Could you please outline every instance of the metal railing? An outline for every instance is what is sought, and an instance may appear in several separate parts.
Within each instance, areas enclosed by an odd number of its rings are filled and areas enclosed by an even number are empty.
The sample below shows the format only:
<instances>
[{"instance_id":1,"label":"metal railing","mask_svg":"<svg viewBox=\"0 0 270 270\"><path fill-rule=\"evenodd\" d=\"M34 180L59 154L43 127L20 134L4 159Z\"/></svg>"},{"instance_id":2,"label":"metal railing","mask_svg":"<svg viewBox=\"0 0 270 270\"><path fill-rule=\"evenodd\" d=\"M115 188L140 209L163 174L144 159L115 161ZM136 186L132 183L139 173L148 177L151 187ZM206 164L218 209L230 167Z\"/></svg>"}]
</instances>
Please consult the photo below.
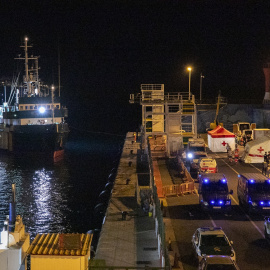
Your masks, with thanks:
<instances>
[{"instance_id":1,"label":"metal railing","mask_svg":"<svg viewBox=\"0 0 270 270\"><path fill-rule=\"evenodd\" d=\"M150 176L150 184L153 188L153 197L155 208L155 212L158 224L158 234L160 235L161 241L161 250L165 260L165 266L170 267L170 264L169 255L166 243L165 232L165 228L163 218L163 214L161 208L160 202L157 191L157 188L154 181L154 177L153 172L154 172L153 167L151 151L151 149L149 141L148 142L148 157Z\"/></svg>"}]
</instances>

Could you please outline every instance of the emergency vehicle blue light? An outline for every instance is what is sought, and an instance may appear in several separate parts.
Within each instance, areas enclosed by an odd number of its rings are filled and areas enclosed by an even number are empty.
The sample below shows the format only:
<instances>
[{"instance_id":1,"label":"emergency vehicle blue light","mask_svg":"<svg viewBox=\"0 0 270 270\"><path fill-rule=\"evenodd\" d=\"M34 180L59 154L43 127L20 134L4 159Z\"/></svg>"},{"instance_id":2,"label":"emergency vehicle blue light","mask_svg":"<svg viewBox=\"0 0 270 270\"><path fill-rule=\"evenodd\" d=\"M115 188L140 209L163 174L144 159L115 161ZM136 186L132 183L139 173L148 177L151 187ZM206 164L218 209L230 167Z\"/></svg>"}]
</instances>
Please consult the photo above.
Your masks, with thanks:
<instances>
[{"instance_id":1,"label":"emergency vehicle blue light","mask_svg":"<svg viewBox=\"0 0 270 270\"><path fill-rule=\"evenodd\" d=\"M209 179L204 179L204 183L208 183L209 181Z\"/></svg>"},{"instance_id":2,"label":"emergency vehicle blue light","mask_svg":"<svg viewBox=\"0 0 270 270\"><path fill-rule=\"evenodd\" d=\"M264 205L264 202L262 201L259 202L261 203L259 204Z\"/></svg>"},{"instance_id":3,"label":"emergency vehicle blue light","mask_svg":"<svg viewBox=\"0 0 270 270\"><path fill-rule=\"evenodd\" d=\"M270 201L268 203L270 206Z\"/></svg>"},{"instance_id":4,"label":"emergency vehicle blue light","mask_svg":"<svg viewBox=\"0 0 270 270\"><path fill-rule=\"evenodd\" d=\"M250 181L249 179L250 183L253 183L251 184L255 183L255 180L251 179Z\"/></svg>"},{"instance_id":5,"label":"emergency vehicle blue light","mask_svg":"<svg viewBox=\"0 0 270 270\"><path fill-rule=\"evenodd\" d=\"M226 183L226 179L222 179L222 182L225 183Z\"/></svg>"},{"instance_id":6,"label":"emergency vehicle blue light","mask_svg":"<svg viewBox=\"0 0 270 270\"><path fill-rule=\"evenodd\" d=\"M216 202L212 200L210 203L213 204Z\"/></svg>"},{"instance_id":7,"label":"emergency vehicle blue light","mask_svg":"<svg viewBox=\"0 0 270 270\"><path fill-rule=\"evenodd\" d=\"M268 179L268 183L270 183L270 179Z\"/></svg>"},{"instance_id":8,"label":"emergency vehicle blue light","mask_svg":"<svg viewBox=\"0 0 270 270\"><path fill-rule=\"evenodd\" d=\"M223 201L219 201L219 204L222 205L223 203Z\"/></svg>"}]
</instances>

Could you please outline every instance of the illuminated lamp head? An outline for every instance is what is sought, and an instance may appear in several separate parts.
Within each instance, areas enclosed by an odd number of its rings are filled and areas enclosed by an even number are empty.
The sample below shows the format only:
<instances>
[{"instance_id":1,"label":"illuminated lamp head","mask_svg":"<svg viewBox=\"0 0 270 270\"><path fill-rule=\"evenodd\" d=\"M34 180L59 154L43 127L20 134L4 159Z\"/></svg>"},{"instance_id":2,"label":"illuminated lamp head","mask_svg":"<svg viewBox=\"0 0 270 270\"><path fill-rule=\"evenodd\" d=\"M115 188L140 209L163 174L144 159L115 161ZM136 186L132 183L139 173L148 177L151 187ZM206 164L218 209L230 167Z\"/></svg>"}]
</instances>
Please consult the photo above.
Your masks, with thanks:
<instances>
[{"instance_id":1,"label":"illuminated lamp head","mask_svg":"<svg viewBox=\"0 0 270 270\"><path fill-rule=\"evenodd\" d=\"M208 183L209 181L209 179L204 179L204 181L203 179L204 183Z\"/></svg>"},{"instance_id":2,"label":"illuminated lamp head","mask_svg":"<svg viewBox=\"0 0 270 270\"><path fill-rule=\"evenodd\" d=\"M45 112L45 108L44 107L40 107L39 110L39 112L43 114Z\"/></svg>"},{"instance_id":3,"label":"illuminated lamp head","mask_svg":"<svg viewBox=\"0 0 270 270\"><path fill-rule=\"evenodd\" d=\"M264 202L262 201L260 201L260 205L264 205Z\"/></svg>"},{"instance_id":4,"label":"illuminated lamp head","mask_svg":"<svg viewBox=\"0 0 270 270\"><path fill-rule=\"evenodd\" d=\"M226 183L226 179L222 179L222 183Z\"/></svg>"},{"instance_id":5,"label":"illuminated lamp head","mask_svg":"<svg viewBox=\"0 0 270 270\"><path fill-rule=\"evenodd\" d=\"M193 154L192 153L188 153L187 157L188 155L188 158L192 158L193 156Z\"/></svg>"},{"instance_id":6,"label":"illuminated lamp head","mask_svg":"<svg viewBox=\"0 0 270 270\"><path fill-rule=\"evenodd\" d=\"M216 202L212 200L211 203L212 204L214 204Z\"/></svg>"},{"instance_id":7,"label":"illuminated lamp head","mask_svg":"<svg viewBox=\"0 0 270 270\"><path fill-rule=\"evenodd\" d=\"M267 182L270 183L270 179L268 179Z\"/></svg>"},{"instance_id":8,"label":"illuminated lamp head","mask_svg":"<svg viewBox=\"0 0 270 270\"><path fill-rule=\"evenodd\" d=\"M255 183L255 180L253 179L251 179L250 182L250 183L254 184L252 183Z\"/></svg>"}]
</instances>

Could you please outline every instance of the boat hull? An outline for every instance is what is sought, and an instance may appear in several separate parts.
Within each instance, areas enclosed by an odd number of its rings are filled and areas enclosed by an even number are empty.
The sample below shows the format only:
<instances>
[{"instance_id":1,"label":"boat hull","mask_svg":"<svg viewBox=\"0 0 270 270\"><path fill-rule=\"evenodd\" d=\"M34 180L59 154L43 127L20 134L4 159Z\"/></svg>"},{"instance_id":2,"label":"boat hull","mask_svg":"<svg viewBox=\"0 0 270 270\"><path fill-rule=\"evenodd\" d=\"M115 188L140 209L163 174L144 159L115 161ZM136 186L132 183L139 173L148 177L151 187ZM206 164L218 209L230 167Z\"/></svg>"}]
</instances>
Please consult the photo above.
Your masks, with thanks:
<instances>
[{"instance_id":1,"label":"boat hull","mask_svg":"<svg viewBox=\"0 0 270 270\"><path fill-rule=\"evenodd\" d=\"M18 154L45 154L50 157L59 159L63 155L64 151L64 147L68 137L69 132L67 124L57 124L52 125L36 125L14 126L4 128L0 133L2 140L0 140L0 148L5 149L11 152Z\"/></svg>"}]
</instances>

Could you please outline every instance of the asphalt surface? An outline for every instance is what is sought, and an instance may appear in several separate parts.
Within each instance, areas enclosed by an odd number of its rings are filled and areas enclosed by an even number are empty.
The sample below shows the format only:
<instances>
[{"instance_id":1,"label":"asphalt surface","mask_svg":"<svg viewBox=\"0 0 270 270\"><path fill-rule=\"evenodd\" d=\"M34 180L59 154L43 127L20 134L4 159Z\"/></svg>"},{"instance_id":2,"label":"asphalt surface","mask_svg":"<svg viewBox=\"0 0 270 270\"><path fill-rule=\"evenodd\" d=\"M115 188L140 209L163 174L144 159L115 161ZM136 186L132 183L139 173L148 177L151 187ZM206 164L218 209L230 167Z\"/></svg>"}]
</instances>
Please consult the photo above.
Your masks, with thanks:
<instances>
[{"instance_id":1,"label":"asphalt surface","mask_svg":"<svg viewBox=\"0 0 270 270\"><path fill-rule=\"evenodd\" d=\"M261 173L261 164L247 164L240 162L236 163L230 163L225 153L221 154L211 154L216 158L219 172L224 173L228 181L228 187L234 191L231 196L232 204L232 212L229 216L222 213L209 214L202 211L198 203L199 199L197 194L191 194L181 197L168 197L167 200L169 208L169 213L174 231L180 255L180 260L185 270L193 269L197 269L198 265L192 246L191 241L192 236L198 227L209 226L214 226L221 227L232 242L233 240L233 246L236 253L236 262L241 270L259 270L270 269L270 245L264 237L264 216L261 214L248 214L239 204L237 196L237 179L238 174L246 172L257 172ZM198 188L198 182L195 187Z\"/></svg>"}]
</instances>

